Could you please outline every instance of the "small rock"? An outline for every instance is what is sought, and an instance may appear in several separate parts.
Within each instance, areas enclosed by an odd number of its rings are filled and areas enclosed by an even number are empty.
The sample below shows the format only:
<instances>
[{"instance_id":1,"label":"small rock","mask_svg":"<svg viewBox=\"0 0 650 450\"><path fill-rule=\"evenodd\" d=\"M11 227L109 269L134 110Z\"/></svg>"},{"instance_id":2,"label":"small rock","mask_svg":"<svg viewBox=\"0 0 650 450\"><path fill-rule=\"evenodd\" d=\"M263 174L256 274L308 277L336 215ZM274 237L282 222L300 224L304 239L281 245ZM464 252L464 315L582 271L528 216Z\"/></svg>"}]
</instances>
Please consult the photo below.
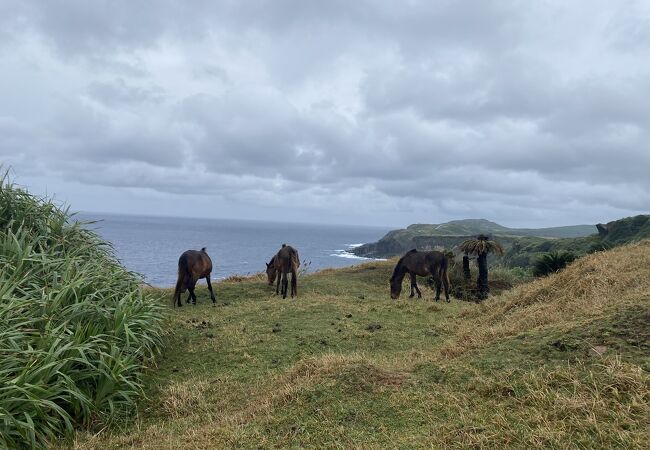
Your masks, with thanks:
<instances>
[{"instance_id":1,"label":"small rock","mask_svg":"<svg viewBox=\"0 0 650 450\"><path fill-rule=\"evenodd\" d=\"M348 318L352 318L352 313L351 315L350 313L345 316Z\"/></svg>"},{"instance_id":2,"label":"small rock","mask_svg":"<svg viewBox=\"0 0 650 450\"><path fill-rule=\"evenodd\" d=\"M272 328L272 332L275 333L277 333L281 331L281 328L279 326L275 326Z\"/></svg>"},{"instance_id":3,"label":"small rock","mask_svg":"<svg viewBox=\"0 0 650 450\"><path fill-rule=\"evenodd\" d=\"M364 295L359 295L358 298L362 300L366 298L365 297Z\"/></svg>"}]
</instances>

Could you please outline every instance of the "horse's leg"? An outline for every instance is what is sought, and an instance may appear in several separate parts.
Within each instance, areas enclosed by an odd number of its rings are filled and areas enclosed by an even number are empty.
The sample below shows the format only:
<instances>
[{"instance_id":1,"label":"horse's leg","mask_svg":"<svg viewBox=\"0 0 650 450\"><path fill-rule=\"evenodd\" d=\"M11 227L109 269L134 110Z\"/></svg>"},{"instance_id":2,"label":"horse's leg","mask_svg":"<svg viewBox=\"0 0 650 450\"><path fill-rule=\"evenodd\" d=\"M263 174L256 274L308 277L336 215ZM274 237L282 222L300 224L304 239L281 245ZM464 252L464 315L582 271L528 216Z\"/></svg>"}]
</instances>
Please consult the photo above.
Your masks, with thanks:
<instances>
[{"instance_id":1,"label":"horse's leg","mask_svg":"<svg viewBox=\"0 0 650 450\"><path fill-rule=\"evenodd\" d=\"M435 299L436 302L439 301L440 297L441 284L440 275L436 269L438 268L431 267L430 270L430 274L431 272L433 278L436 290Z\"/></svg>"},{"instance_id":2,"label":"horse's leg","mask_svg":"<svg viewBox=\"0 0 650 450\"><path fill-rule=\"evenodd\" d=\"M282 298L285 299L287 295L288 287L288 273L285 271L283 271L282 278Z\"/></svg>"},{"instance_id":3,"label":"horse's leg","mask_svg":"<svg viewBox=\"0 0 650 450\"><path fill-rule=\"evenodd\" d=\"M409 273L410 279L410 293L409 298L413 298L415 294L414 291L416 284L415 274L411 272Z\"/></svg>"},{"instance_id":4,"label":"horse's leg","mask_svg":"<svg viewBox=\"0 0 650 450\"><path fill-rule=\"evenodd\" d=\"M297 272L294 267L292 270L291 290L291 297L293 298L295 294L296 298L298 294L297 291Z\"/></svg>"},{"instance_id":5,"label":"horse's leg","mask_svg":"<svg viewBox=\"0 0 650 450\"><path fill-rule=\"evenodd\" d=\"M211 283L210 277L209 273L206 277L206 280L207 284L210 294L213 304L214 305L216 305L216 300L215 296L213 292L213 289Z\"/></svg>"},{"instance_id":6,"label":"horse's leg","mask_svg":"<svg viewBox=\"0 0 650 450\"><path fill-rule=\"evenodd\" d=\"M189 304L190 297L194 306L197 304L197 298L195 294L195 290L196 282L194 278L192 278L188 286L189 293L188 300L187 300Z\"/></svg>"},{"instance_id":7,"label":"horse's leg","mask_svg":"<svg viewBox=\"0 0 650 450\"><path fill-rule=\"evenodd\" d=\"M417 293L417 298L422 298L422 295L420 290L417 284L417 276L414 272L412 275L412 283Z\"/></svg>"},{"instance_id":8,"label":"horse's leg","mask_svg":"<svg viewBox=\"0 0 650 450\"><path fill-rule=\"evenodd\" d=\"M280 290L281 278L281 273L276 273L277 277L276 290L276 295L279 295Z\"/></svg>"},{"instance_id":9,"label":"horse's leg","mask_svg":"<svg viewBox=\"0 0 650 450\"><path fill-rule=\"evenodd\" d=\"M442 282L444 286L444 289L446 300L449 304L450 301L449 290L449 283L450 285L448 274L446 270L444 270L441 274Z\"/></svg>"}]
</instances>

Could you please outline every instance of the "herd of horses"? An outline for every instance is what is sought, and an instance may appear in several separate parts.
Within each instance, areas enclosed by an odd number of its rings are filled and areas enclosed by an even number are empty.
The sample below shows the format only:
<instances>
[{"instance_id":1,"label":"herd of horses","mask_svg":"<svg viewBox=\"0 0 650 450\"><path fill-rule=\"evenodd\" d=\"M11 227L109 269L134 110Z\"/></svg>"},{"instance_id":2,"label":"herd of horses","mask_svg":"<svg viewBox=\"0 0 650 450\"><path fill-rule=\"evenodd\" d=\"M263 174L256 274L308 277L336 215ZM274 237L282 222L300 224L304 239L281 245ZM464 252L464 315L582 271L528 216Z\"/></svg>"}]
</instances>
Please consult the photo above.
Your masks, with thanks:
<instances>
[{"instance_id":1,"label":"herd of horses","mask_svg":"<svg viewBox=\"0 0 650 450\"><path fill-rule=\"evenodd\" d=\"M401 293L403 280L407 273L410 277L410 298L414 297L416 293L418 298L423 297L416 281L416 276L429 276L433 277L436 290L435 301L439 300L442 287L444 290L446 301L450 301L449 292L448 259L444 253L437 251L418 251L414 248L400 258L393 271L390 281L390 295L392 299L398 299ZM178 263L178 277L174 292L174 305L181 307L181 294L189 290L186 302L196 305L195 285L199 280L205 277L213 306L217 305L210 279L212 268L212 262L204 247L200 251L194 250L187 250L180 257ZM266 265L266 273L269 286L276 282L276 294L286 298L289 285L288 277L291 273L291 297L297 296L297 278L300 259L297 250L289 245L284 244Z\"/></svg>"}]
</instances>

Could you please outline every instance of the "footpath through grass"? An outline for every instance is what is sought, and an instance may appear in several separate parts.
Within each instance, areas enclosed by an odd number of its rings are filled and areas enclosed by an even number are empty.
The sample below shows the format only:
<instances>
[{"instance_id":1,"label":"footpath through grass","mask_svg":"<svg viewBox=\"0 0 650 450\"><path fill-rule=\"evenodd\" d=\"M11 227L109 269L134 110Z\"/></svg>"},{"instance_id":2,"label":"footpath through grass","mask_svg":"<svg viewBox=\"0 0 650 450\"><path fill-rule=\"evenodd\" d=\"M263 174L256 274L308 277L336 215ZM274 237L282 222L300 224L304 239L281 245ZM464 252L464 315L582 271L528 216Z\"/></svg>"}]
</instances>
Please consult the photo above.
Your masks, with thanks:
<instances>
[{"instance_id":1,"label":"footpath through grass","mask_svg":"<svg viewBox=\"0 0 650 450\"><path fill-rule=\"evenodd\" d=\"M173 310L168 327L167 348L157 368L148 375L148 400L141 405L139 417L128 429L79 434L73 445L79 449L145 448L158 449L199 448L495 448L507 446L514 448L643 448L649 440L650 369L650 243L646 243L589 256L571 265L566 272L516 288L481 305L453 300L451 304L433 302L433 291L423 288L424 299L391 301L387 293L391 263L371 263L357 268L329 270L299 279L299 299L279 299L261 277L216 284L219 307L212 308L205 288L199 292L199 306Z\"/></svg>"}]
</instances>

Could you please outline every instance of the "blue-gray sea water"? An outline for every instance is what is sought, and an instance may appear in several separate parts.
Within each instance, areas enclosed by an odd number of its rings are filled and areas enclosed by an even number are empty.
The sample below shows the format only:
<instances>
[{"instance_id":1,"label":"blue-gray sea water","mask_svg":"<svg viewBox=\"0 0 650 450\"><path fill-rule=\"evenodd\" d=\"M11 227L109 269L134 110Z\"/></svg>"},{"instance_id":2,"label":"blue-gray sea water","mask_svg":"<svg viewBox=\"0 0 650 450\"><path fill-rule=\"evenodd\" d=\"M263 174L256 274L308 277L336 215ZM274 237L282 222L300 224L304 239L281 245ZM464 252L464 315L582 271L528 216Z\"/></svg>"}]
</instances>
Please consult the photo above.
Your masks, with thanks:
<instances>
[{"instance_id":1,"label":"blue-gray sea water","mask_svg":"<svg viewBox=\"0 0 650 450\"><path fill-rule=\"evenodd\" d=\"M221 279L231 275L245 275L264 271L266 263L277 251L284 242L298 249L303 266L307 265L309 273L326 268L350 266L367 260L348 253L354 246L379 240L389 229L377 227L299 224L233 220L176 218L86 213L76 217L81 221L96 220L100 221L88 226L114 245L115 254L129 270L140 273L148 284L161 287L169 287L175 285L178 259L183 251L205 247L213 262L212 279Z\"/></svg>"}]
</instances>

